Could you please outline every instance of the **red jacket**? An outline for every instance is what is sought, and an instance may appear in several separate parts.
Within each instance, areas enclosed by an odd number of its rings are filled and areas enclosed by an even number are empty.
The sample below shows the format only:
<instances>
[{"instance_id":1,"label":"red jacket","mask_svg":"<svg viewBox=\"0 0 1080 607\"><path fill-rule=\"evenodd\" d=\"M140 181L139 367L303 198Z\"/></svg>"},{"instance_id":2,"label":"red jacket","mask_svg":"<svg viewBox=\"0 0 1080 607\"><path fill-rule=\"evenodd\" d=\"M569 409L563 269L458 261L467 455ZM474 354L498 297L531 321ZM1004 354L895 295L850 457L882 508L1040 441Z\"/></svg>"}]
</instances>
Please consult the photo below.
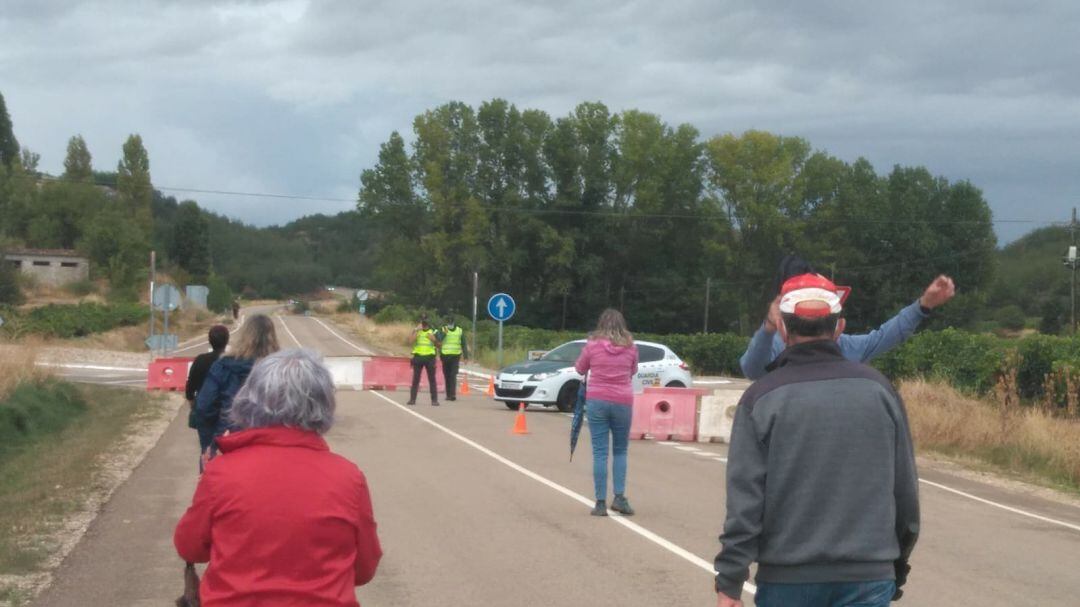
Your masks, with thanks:
<instances>
[{"instance_id":1,"label":"red jacket","mask_svg":"<svg viewBox=\"0 0 1080 607\"><path fill-rule=\"evenodd\" d=\"M365 477L355 464L331 452L323 438L312 432L282 427L246 430L216 439L223 454L210 461L195 491L193 502L175 529L174 544L181 558L188 562L210 562L199 587L204 607L264 605L357 606L354 587L371 581L382 554Z\"/></svg>"}]
</instances>

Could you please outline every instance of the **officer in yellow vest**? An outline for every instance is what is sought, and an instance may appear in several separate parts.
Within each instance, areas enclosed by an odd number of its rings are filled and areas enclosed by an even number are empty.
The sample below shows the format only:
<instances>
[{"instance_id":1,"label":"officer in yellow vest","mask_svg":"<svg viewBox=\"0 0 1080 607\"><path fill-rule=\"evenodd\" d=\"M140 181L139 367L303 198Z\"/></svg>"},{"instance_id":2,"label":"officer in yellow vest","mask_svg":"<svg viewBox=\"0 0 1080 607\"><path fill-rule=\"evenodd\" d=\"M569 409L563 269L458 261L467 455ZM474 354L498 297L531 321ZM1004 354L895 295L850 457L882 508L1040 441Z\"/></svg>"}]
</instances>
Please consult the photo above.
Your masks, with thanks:
<instances>
[{"instance_id":1,"label":"officer in yellow vest","mask_svg":"<svg viewBox=\"0 0 1080 607\"><path fill-rule=\"evenodd\" d=\"M445 383L446 396L448 401L456 401L456 394L457 378L460 361L467 356L467 348L463 330L460 326L456 326L456 322L452 315L447 315L446 323L436 335L441 343L440 356Z\"/></svg>"},{"instance_id":2,"label":"officer in yellow vest","mask_svg":"<svg viewBox=\"0 0 1080 607\"><path fill-rule=\"evenodd\" d=\"M412 336L413 347L412 352L412 380L408 405L415 405L422 370L426 370L430 389L432 406L438 406L437 387L435 372L436 360L436 354L439 343L435 330L431 327L426 314L421 316L419 324L415 327Z\"/></svg>"}]
</instances>

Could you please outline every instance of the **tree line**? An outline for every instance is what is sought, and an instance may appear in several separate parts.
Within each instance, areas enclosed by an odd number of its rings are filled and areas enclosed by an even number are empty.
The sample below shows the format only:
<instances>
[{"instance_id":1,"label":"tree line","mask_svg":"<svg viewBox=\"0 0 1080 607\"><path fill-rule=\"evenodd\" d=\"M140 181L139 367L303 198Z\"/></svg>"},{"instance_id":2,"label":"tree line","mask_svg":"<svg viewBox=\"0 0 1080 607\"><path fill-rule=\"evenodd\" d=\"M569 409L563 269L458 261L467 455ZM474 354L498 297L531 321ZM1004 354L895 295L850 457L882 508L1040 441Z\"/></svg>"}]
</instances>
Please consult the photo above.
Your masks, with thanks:
<instances>
[{"instance_id":1,"label":"tree line","mask_svg":"<svg viewBox=\"0 0 1080 607\"><path fill-rule=\"evenodd\" d=\"M700 332L707 309L709 331L747 333L755 327L774 288L774 271L783 254L797 252L838 282L853 285L848 324L857 330L880 322L914 299L937 272L954 274L963 293L938 317L941 324L969 324L982 315L995 284L996 248L991 212L979 189L967 181L950 182L922 167L896 166L882 175L864 158L850 163L813 148L805 139L759 131L703 137L691 124L670 125L656 115L634 110L614 112L600 102L583 103L561 118L496 99L474 107L455 101L416 115L409 139L394 131L380 147L377 162L360 173L357 209L333 216L313 215L279 227L256 228L152 189L148 154L137 134L127 139L117 171L96 171L84 140L76 135L69 144L64 174L56 178L38 173L36 155L17 144L6 110L0 113L0 246L75 247L90 255L95 274L134 287L145 277L148 250L156 249L164 267L184 284L213 282L246 296L276 298L303 294L330 283L383 291L389 301L462 313L471 311L472 272L479 274L481 295L506 290L519 300L517 323L540 327L578 329L589 327L604 306L622 308L638 331Z\"/></svg>"},{"instance_id":2,"label":"tree line","mask_svg":"<svg viewBox=\"0 0 1080 607\"><path fill-rule=\"evenodd\" d=\"M848 323L857 329L879 321L916 298L937 272L954 274L973 301L992 281L996 243L989 208L979 189L967 181L951 182L922 167L897 167L881 176L865 158L849 163L816 149L803 139L756 131L703 138L693 125L668 125L659 116L635 110L613 112L600 102L583 103L562 118L495 99L475 108L459 102L445 104L415 117L410 145L395 131L381 147L376 165L362 172L358 208L361 217L375 226L366 248L374 254L370 284L410 303L464 311L470 309L472 272L479 273L485 292L506 291L518 298L521 323L555 328L588 326L604 306L622 308L635 327L654 332L691 332L703 329L708 289L709 330L747 333L758 320L775 289L775 269L785 253L797 252L841 283L854 284Z\"/></svg>"}]
</instances>

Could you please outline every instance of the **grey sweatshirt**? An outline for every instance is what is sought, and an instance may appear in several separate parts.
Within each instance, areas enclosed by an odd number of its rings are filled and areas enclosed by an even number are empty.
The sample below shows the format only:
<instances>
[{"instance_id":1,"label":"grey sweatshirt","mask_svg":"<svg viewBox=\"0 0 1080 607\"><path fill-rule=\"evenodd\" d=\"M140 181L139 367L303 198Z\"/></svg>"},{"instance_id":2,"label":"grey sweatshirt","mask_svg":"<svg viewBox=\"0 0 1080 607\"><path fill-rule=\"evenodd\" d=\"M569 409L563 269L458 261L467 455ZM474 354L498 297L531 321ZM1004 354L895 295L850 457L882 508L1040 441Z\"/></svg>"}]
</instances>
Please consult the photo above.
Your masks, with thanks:
<instances>
[{"instance_id":1,"label":"grey sweatshirt","mask_svg":"<svg viewBox=\"0 0 1080 607\"><path fill-rule=\"evenodd\" d=\"M734 420L727 471L727 516L721 537L722 549L715 560L716 590L737 599L752 562L758 561L758 582L813 583L895 579L894 564L908 558L917 538L919 526L917 473L906 414L902 401L886 378L870 367L845 359L835 341L821 340L789 347L770 366L771 372L751 386L740 401Z\"/></svg>"}]
</instances>

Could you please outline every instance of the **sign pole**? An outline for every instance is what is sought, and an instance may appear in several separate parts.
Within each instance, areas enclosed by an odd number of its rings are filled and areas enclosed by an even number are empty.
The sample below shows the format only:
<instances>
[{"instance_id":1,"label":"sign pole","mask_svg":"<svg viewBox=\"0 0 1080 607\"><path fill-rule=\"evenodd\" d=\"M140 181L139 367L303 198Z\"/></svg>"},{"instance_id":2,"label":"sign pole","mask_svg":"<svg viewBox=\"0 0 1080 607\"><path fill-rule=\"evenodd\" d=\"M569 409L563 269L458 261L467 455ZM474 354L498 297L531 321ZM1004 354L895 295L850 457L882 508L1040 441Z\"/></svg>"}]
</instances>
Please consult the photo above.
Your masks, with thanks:
<instances>
[{"instance_id":1,"label":"sign pole","mask_svg":"<svg viewBox=\"0 0 1080 607\"><path fill-rule=\"evenodd\" d=\"M151 341L154 335L154 311L153 296L155 284L156 258L156 252L151 250L150 257L150 281L149 285L150 289L150 304L149 336L150 336Z\"/></svg>"},{"instance_id":2,"label":"sign pole","mask_svg":"<svg viewBox=\"0 0 1080 607\"><path fill-rule=\"evenodd\" d=\"M168 336L169 332L168 328L169 318L169 313L171 301L171 289L165 289L164 314L164 335ZM167 338L162 341L162 354L167 356L168 350Z\"/></svg>"},{"instance_id":3,"label":"sign pole","mask_svg":"<svg viewBox=\"0 0 1080 607\"><path fill-rule=\"evenodd\" d=\"M516 308L516 304L511 296L505 293L496 293L488 300L487 309L489 316L494 320L498 322L498 338L497 365L501 369L503 362L503 326L504 322L513 316Z\"/></svg>"},{"instance_id":4,"label":"sign pole","mask_svg":"<svg viewBox=\"0 0 1080 607\"><path fill-rule=\"evenodd\" d=\"M473 276L472 326L471 335L471 342L470 351L473 353L474 361L477 354L476 347L476 326L477 322L478 300L477 292L478 290L478 272L474 271Z\"/></svg>"}]
</instances>

